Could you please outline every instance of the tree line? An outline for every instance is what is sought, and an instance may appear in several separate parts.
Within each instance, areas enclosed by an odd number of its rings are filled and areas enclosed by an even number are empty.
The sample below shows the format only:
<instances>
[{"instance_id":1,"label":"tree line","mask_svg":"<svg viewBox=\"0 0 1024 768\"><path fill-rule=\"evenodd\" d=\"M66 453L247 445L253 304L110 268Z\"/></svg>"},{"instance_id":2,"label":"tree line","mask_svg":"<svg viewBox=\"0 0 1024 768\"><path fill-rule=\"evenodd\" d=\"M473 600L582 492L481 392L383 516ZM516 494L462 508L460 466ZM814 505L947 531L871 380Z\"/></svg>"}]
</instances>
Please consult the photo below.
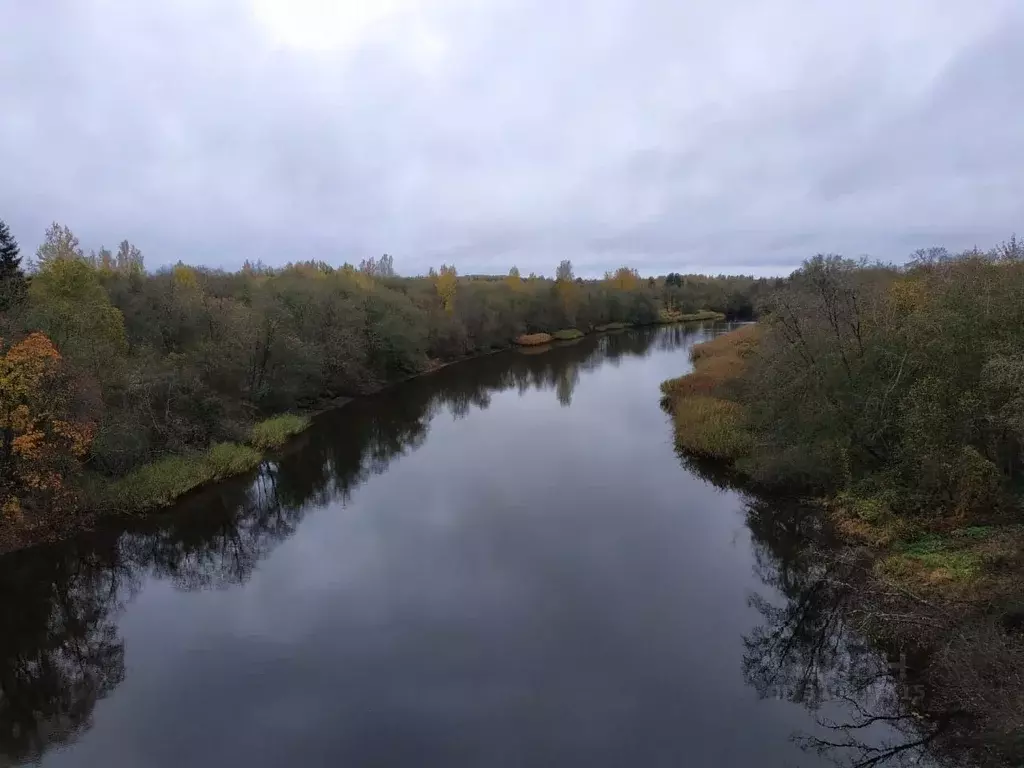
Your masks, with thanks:
<instances>
[{"instance_id":1,"label":"tree line","mask_svg":"<svg viewBox=\"0 0 1024 768\"><path fill-rule=\"evenodd\" d=\"M902 514L934 514L938 509L964 516L1005 507L1015 500L1024 464L1024 245L1014 238L994 249L951 254L943 249L919 250L907 264L899 267L826 255L815 256L763 298L759 325L720 338L694 350L695 374L665 384L667 395L724 401L738 407L732 442L722 433L722 455L759 482L847 492Z\"/></svg>"},{"instance_id":2,"label":"tree line","mask_svg":"<svg viewBox=\"0 0 1024 768\"><path fill-rule=\"evenodd\" d=\"M270 414L310 407L343 396L361 395L459 358L509 346L521 334L577 328L587 331L607 323L648 324L663 320L666 312L715 311L746 318L769 282L750 277L677 275L644 279L626 266L600 280L579 279L568 259L557 266L554 279L521 275L514 266L506 276L460 276L454 265L444 265L422 277L398 277L391 255L338 266L319 261L298 261L279 267L247 262L237 273L183 264L147 271L141 250L129 242L87 253L69 227L53 224L32 258L24 258L8 227L0 221L0 502L5 522L73 508L81 498L76 477L116 479L163 456L202 451L215 443L241 441L256 421Z\"/></svg>"},{"instance_id":3,"label":"tree line","mask_svg":"<svg viewBox=\"0 0 1024 768\"><path fill-rule=\"evenodd\" d=\"M1024 606L1021 602L1024 550L1024 245L1013 238L995 248L952 254L942 249L919 250L908 264L898 267L821 255L809 260L764 301L758 324L720 336L693 349L694 372L664 384L665 404L673 414L680 453L690 465L725 464L731 484L817 498L813 509L842 544L822 558L826 564L845 562L857 587L848 614L859 632L879 643L917 650L925 661L918 674L928 699L912 713L931 728L917 744L933 739L972 758L954 764L1021 765L1021 703L1024 699Z\"/></svg>"}]
</instances>

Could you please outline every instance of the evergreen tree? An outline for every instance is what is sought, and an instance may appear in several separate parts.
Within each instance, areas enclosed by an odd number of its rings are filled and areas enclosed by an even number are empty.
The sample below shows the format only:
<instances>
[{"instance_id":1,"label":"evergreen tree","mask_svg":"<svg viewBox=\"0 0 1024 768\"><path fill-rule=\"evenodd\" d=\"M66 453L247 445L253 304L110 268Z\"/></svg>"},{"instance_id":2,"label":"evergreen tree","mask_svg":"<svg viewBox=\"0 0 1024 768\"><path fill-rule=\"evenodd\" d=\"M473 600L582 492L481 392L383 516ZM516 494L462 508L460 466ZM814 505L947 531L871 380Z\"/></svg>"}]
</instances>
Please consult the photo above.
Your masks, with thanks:
<instances>
[{"instance_id":1,"label":"evergreen tree","mask_svg":"<svg viewBox=\"0 0 1024 768\"><path fill-rule=\"evenodd\" d=\"M21 258L19 252L19 247L8 226L4 221L0 219L0 312L7 312L24 298L26 291L26 282L24 274L21 268Z\"/></svg>"}]
</instances>

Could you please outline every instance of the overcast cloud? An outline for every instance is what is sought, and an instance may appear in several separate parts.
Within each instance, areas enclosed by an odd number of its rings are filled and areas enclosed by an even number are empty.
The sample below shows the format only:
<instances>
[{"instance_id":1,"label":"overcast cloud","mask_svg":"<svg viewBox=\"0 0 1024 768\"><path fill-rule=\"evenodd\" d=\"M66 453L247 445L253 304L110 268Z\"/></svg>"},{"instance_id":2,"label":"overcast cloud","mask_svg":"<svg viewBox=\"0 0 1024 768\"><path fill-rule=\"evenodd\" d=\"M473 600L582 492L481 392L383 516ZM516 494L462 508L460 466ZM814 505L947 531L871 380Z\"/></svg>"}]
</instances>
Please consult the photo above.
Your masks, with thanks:
<instances>
[{"instance_id":1,"label":"overcast cloud","mask_svg":"<svg viewBox=\"0 0 1024 768\"><path fill-rule=\"evenodd\" d=\"M550 275L559 258L572 258L579 274L594 275L626 262L645 272L687 271L785 273L817 250L900 260L917 246L990 246L1021 227L1024 195L1024 6L1019 0L862 0L846 3L799 0L248 0L0 0L0 210L27 251L33 251L52 219L70 225L88 249L128 238L143 248L150 268L179 260L236 269L247 257L273 264L314 257L338 264L389 251L404 274L452 260L462 273L506 271L513 264Z\"/></svg>"}]
</instances>

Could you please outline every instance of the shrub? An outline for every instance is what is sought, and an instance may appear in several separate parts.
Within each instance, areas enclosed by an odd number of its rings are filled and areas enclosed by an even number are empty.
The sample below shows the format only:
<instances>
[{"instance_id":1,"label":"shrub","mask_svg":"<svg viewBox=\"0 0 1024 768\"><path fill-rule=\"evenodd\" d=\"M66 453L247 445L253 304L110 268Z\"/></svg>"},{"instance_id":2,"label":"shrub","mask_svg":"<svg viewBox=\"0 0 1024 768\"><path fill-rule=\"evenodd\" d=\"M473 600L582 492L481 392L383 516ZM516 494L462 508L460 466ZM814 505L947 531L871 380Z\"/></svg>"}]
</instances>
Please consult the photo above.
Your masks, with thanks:
<instances>
[{"instance_id":1,"label":"shrub","mask_svg":"<svg viewBox=\"0 0 1024 768\"><path fill-rule=\"evenodd\" d=\"M264 450L280 447L286 443L289 438L307 429L311 421L309 417L292 414L283 414L260 422L253 426L247 443Z\"/></svg>"}]
</instances>

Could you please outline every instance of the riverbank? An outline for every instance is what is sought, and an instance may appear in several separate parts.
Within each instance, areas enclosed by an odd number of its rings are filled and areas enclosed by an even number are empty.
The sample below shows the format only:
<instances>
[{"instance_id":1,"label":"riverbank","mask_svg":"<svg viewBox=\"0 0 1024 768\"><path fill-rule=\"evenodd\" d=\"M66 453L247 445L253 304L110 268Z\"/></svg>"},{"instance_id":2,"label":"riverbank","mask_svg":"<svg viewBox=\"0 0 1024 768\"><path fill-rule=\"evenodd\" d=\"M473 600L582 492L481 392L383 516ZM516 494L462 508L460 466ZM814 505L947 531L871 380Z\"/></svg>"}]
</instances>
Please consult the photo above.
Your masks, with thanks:
<instances>
[{"instance_id":1,"label":"riverbank","mask_svg":"<svg viewBox=\"0 0 1024 768\"><path fill-rule=\"evenodd\" d=\"M122 515L154 513L213 483L254 470L266 457L287 449L288 443L310 426L315 415L346 405L356 399L342 397L325 401L297 413L276 415L253 425L243 442L217 442L204 452L167 455L137 468L121 478L110 479L88 474L83 478L79 505L74 512L56 511L6 521L0 528L0 555L40 543L56 541L93 528L101 518ZM425 369L411 376L387 383L365 394L371 396L409 380L435 372L451 365L508 350L518 345L519 339L511 344L446 361L430 361ZM575 328L556 331L550 334L533 334L534 345L543 347L556 341L577 340L590 335L636 327L625 323L612 323L592 328L587 334ZM724 318L720 313L702 312L685 316L685 323Z\"/></svg>"},{"instance_id":2,"label":"riverbank","mask_svg":"<svg viewBox=\"0 0 1024 768\"><path fill-rule=\"evenodd\" d=\"M522 347L528 347L539 346L557 341L569 341L578 339L590 334L624 330L630 328L645 327L639 323L613 322L594 326L585 332L577 328L562 329L550 332L539 332L517 336L513 344ZM661 309L657 318L651 325L657 325L711 321L712 322L724 321L727 316L723 313L707 310L702 310L695 313L682 313L675 310L667 310Z\"/></svg>"},{"instance_id":3,"label":"riverbank","mask_svg":"<svg viewBox=\"0 0 1024 768\"><path fill-rule=\"evenodd\" d=\"M834 489L823 495L810 484L796 491L798 495L814 495L812 503L840 537L835 547L822 553L828 571L841 564L857 586L845 617L851 626L880 646L921 659L916 675L927 695L913 704L915 716L932 724L935 748L960 760L987 766L1019 765L1024 752L1024 529L1013 510L958 509L911 517L895 513L884 496ZM662 384L662 405L672 416L677 448L685 461L712 461L725 467L729 483L749 493L780 492L771 475L772 466L757 455L756 446L760 438L747 412L744 376L759 352L763 329L751 324L692 349L693 372Z\"/></svg>"},{"instance_id":4,"label":"riverbank","mask_svg":"<svg viewBox=\"0 0 1024 768\"><path fill-rule=\"evenodd\" d=\"M35 517L30 523L25 519L20 526L9 522L0 529L0 555L39 543L59 540L75 533L92 528L101 517L145 513L169 506L190 493L212 483L252 471L269 455L283 448L294 437L307 429L312 423L312 415L291 413L277 415L256 423L250 430L245 443L220 442L213 445L205 452L169 455L137 468L122 478L110 479L86 475L82 484L79 506L73 514L52 514Z\"/></svg>"}]
</instances>

